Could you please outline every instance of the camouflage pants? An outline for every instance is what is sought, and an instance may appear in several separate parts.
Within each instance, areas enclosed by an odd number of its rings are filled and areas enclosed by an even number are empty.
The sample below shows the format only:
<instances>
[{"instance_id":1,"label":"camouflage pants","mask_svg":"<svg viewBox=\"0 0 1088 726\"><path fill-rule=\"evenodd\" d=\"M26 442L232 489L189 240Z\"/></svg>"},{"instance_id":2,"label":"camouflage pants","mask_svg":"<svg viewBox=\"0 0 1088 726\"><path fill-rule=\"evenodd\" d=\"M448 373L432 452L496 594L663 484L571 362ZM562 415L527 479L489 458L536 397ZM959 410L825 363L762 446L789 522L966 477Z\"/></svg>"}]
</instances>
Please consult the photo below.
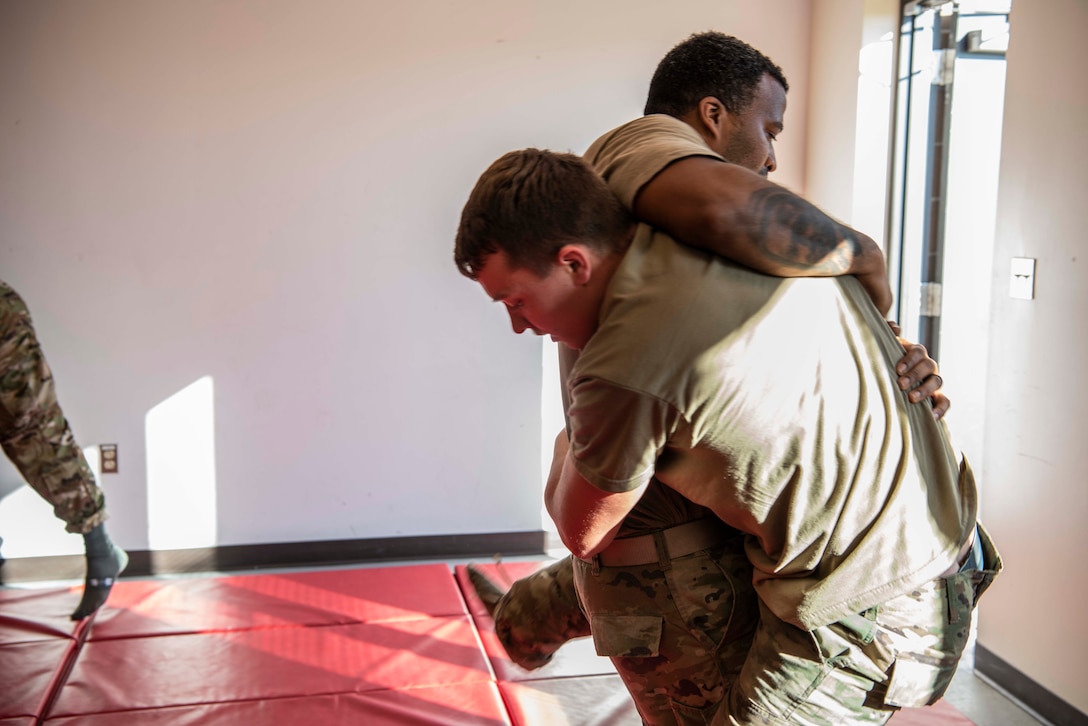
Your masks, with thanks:
<instances>
[{"instance_id":1,"label":"camouflage pants","mask_svg":"<svg viewBox=\"0 0 1088 726\"><path fill-rule=\"evenodd\" d=\"M665 567L655 564L630 567L599 567L574 559L575 584L590 622L597 653L610 657L632 696L644 723L654 725L706 724L729 691L746 658L758 621L757 599L752 586L751 566L744 552L742 535L738 535L718 547L669 560Z\"/></svg>"},{"instance_id":2,"label":"camouflage pants","mask_svg":"<svg viewBox=\"0 0 1088 726\"><path fill-rule=\"evenodd\" d=\"M493 616L497 636L511 660L529 671L545 665L562 645L571 639L590 635L589 624L581 608L573 582L572 558L566 557L514 582L497 604Z\"/></svg>"},{"instance_id":3,"label":"camouflage pants","mask_svg":"<svg viewBox=\"0 0 1088 726\"><path fill-rule=\"evenodd\" d=\"M56 397L53 378L36 337L29 313L23 301L13 289L0 281L0 445L30 486L53 506L56 516L65 521L69 532L86 533L106 519L104 498L63 414Z\"/></svg>"},{"instance_id":4,"label":"camouflage pants","mask_svg":"<svg viewBox=\"0 0 1088 726\"><path fill-rule=\"evenodd\" d=\"M981 569L967 569L929 582L915 590L845 620L808 632L783 621L760 602L760 623L747 660L726 703L716 715L714 725L773 725L884 724L898 707L924 706L936 702L948 687L968 639L974 609L979 598L1004 565L986 532L980 525L977 538L982 548Z\"/></svg>"}]
</instances>

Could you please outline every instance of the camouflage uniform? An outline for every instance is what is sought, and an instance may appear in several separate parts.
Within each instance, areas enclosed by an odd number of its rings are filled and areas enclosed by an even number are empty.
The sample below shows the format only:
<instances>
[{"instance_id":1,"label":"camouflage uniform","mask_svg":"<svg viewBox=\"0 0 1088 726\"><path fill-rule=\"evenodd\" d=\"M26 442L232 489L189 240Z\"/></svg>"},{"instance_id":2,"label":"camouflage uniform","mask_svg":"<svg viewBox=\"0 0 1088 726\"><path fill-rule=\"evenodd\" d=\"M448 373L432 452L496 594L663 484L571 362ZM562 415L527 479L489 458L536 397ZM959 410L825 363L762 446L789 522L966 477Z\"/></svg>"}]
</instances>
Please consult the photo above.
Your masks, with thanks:
<instances>
[{"instance_id":1,"label":"camouflage uniform","mask_svg":"<svg viewBox=\"0 0 1088 726\"><path fill-rule=\"evenodd\" d=\"M106 519L104 498L63 414L56 397L53 377L34 332L29 312L24 302L12 288L0 280L0 445L33 489L53 505L56 516L66 522L68 532L86 534Z\"/></svg>"},{"instance_id":2,"label":"camouflage uniform","mask_svg":"<svg viewBox=\"0 0 1088 726\"><path fill-rule=\"evenodd\" d=\"M529 671L546 665L558 649L570 639L591 635L589 623L583 612L574 587L571 557L566 557L514 582L510 588L499 600L492 615L497 636L512 661Z\"/></svg>"},{"instance_id":3,"label":"camouflage uniform","mask_svg":"<svg viewBox=\"0 0 1088 726\"><path fill-rule=\"evenodd\" d=\"M664 567L658 564L623 567L603 567L568 557L519 580L499 599L493 614L498 638L513 661L529 670L545 665L559 647L570 639L592 635L597 653L610 657L646 724L703 725L727 694L747 655L757 623L758 609L740 533L720 546L669 560Z\"/></svg>"},{"instance_id":4,"label":"camouflage uniform","mask_svg":"<svg viewBox=\"0 0 1088 726\"><path fill-rule=\"evenodd\" d=\"M897 708L931 705L943 696L954 674L969 637L973 611L980 597L1004 566L986 530L979 525L973 554L958 573L929 581L907 593L830 625L806 631L782 620L760 601L760 625L745 664L728 698L710 723L719 726L804 724L814 726L837 724L885 724Z\"/></svg>"},{"instance_id":5,"label":"camouflage uniform","mask_svg":"<svg viewBox=\"0 0 1088 726\"><path fill-rule=\"evenodd\" d=\"M755 599L749 563L735 543L671 561L669 571L655 565L635 567L600 567L568 557L515 582L493 613L499 638L513 660L529 670L543 666L566 640L591 635L590 625L573 593L572 562L583 585L578 592L592 613L596 650L612 659L647 724L834 724L848 712L852 723L885 723L897 708L934 704L948 688L969 636L973 609L1004 564L984 528L979 527L974 559L953 575L936 579L901 596L826 627L805 631L781 620Z\"/></svg>"},{"instance_id":6,"label":"camouflage uniform","mask_svg":"<svg viewBox=\"0 0 1088 726\"><path fill-rule=\"evenodd\" d=\"M704 726L729 692L747 656L758 622L757 600L751 581L751 567L743 550L743 536L738 532L732 539L716 547L659 563L627 567L598 567L590 562L574 559L575 584L590 619L596 652L610 657L632 697L645 724L673 726Z\"/></svg>"},{"instance_id":7,"label":"camouflage uniform","mask_svg":"<svg viewBox=\"0 0 1088 726\"><path fill-rule=\"evenodd\" d=\"M761 617L748 657L714 717L721 724L885 723L897 707L930 704L942 695L964 648L975 602L1001 565L984 529L978 528L987 570L954 571L963 547L977 527L977 489L968 463L953 452L947 429L925 407L911 404L891 373L903 351L855 278L824 280L770 278L680 245L656 230L641 225L607 286L596 331L565 380L570 388L570 463L588 483L606 492L635 492L655 473L673 489L751 535L745 545ZM627 124L597 141L585 154L628 208L646 181L677 159L710 154L694 128L674 118L649 116ZM600 630L583 579L586 566L576 565L575 580L596 636ZM631 593L653 591L652 572L644 569L629 573ZM627 632L644 633L650 619L627 619ZM666 622L672 601L656 601Z\"/></svg>"},{"instance_id":8,"label":"camouflage uniform","mask_svg":"<svg viewBox=\"0 0 1088 726\"><path fill-rule=\"evenodd\" d=\"M947 568L975 522L974 479L956 485L956 468L944 431L935 430L933 420L921 409L895 412L918 424L917 438L898 437L899 444L908 439L915 449L902 457L908 469L924 453L938 470L925 487L912 487L909 492L939 490L943 496L925 500L935 506L922 517L909 516L911 537L888 547L870 546L864 567L846 541L849 558L831 552L824 562L804 560L818 548L797 547L803 536L816 537L833 529L824 525L835 509L808 502L797 510L804 532L770 532L767 539L782 548L793 546L781 567L757 546L748 549L762 564L760 580L766 592L756 606L752 588L752 562L745 560L743 550L726 548L705 558L705 553L691 557L691 566L677 557L661 567L594 568L592 564L574 561L574 580L591 624L598 652L612 657L647 724L775 724L884 723L897 707L930 704L944 694L966 642L973 606L1002 564L981 528L979 537L987 551L984 571L974 567L948 577L935 577ZM649 412L641 421L647 428L661 420L678 420L680 429L691 422L668 408L684 406L690 389L677 383L674 391L656 389L653 376L647 376L647 392L628 380L638 374L629 349L615 356L600 343L596 369L582 370L581 376L591 383L582 404L584 442L572 435L572 454L615 451L616 460L583 462L582 476L611 492L616 482L635 482L635 474L646 471L646 460L633 459L646 451L600 445L613 430L629 434L633 428L628 412L642 407ZM678 121L649 117L635 124L653 125L674 124L671 136L683 136L675 153L667 136L658 137L663 147L658 158L640 166L638 154L655 154L653 128L632 144L630 157L622 153L600 160L591 149L587 154L628 207L640 186L673 159L710 154L695 132ZM831 377L855 369L874 379L855 389L883 397L873 405L867 399L847 413L880 411L903 403L882 365L894 366L893 352L902 352L891 340L882 340L883 320L849 321L865 339L865 365L817 367L833 390ZM551 614L546 596L554 595L552 586L523 586L512 597L539 597L541 601L508 609L511 617L532 612L533 618L517 625L496 621L508 634L503 644L526 651L534 634L550 653L561 643L562 628L551 628L544 637L539 628ZM879 476L866 469L865 480L873 480L872 489L861 483L845 501L857 509L843 520L856 527L866 514L884 511L877 496ZM765 462L788 438L748 435L733 438L730 443L750 443L754 474L780 471ZM805 283L749 280L752 307L758 311L765 299L775 299L775 290L759 288L800 286ZM800 486L781 495L768 488L741 500L786 510L790 495L804 490ZM739 512L741 521L785 528L791 517L779 510L770 513ZM661 292L646 313L659 328L672 330L663 314L678 296ZM731 586L709 586L710 567L699 569L704 558L722 565L722 582L731 582L734 601L716 599ZM626 301L640 301L648 279L641 269L624 279ZM854 281L844 281L841 290L853 311L872 308ZM764 400L758 384L742 395L707 399L754 407ZM709 421L755 429L755 421L744 415L709 417ZM684 451L687 431L680 430L670 460L674 473ZM638 348L643 355L660 358L674 355L674 345ZM622 405L609 405L600 394L602 381L611 381ZM733 512L736 503L710 495L708 486L701 502ZM633 335L645 327L624 318L609 329ZM778 612L801 611L800 601L813 604L802 619L783 620ZM886 525L878 534L891 543L908 528ZM773 394L778 377L769 375L769 364L756 376ZM645 267L650 270L672 269L673 260L653 258ZM829 575L846 582L809 598L810 591L826 585ZM703 670L684 671L683 658L705 661ZM765 431L775 431L779 417L757 407L768 421ZM783 360L781 344L763 349L763 355ZM716 658L720 686L704 670ZM731 482L747 495L754 483L741 479ZM826 463L828 472L840 472L839 462L833 456ZM721 303L712 308L739 315L737 307ZM732 287L709 284L698 289L711 293ZM935 555L910 551L915 546L932 547ZM696 459L688 459L688 473L700 471ZM681 372L696 369L690 360L678 365ZM556 571L547 578L558 585L565 581ZM691 316L696 321L717 320L709 314ZM828 315L823 323L843 323L840 317ZM823 470L817 465L797 468L808 473ZM655 358L660 367L646 365L649 371L670 369ZM876 467L876 472L900 471L893 466ZM691 478L691 492L700 493L697 479ZM874 446L865 451L875 456L885 449ZM656 254L652 245L640 251L650 257ZM894 559L873 553L896 551ZM737 335L728 340L750 342L748 337ZM792 406L811 399L791 397ZM861 501L866 495L875 500L872 507ZM609 314L623 314L618 302ZM904 580L902 590L890 580ZM616 371L608 367L610 361L618 362ZM656 429L644 438L653 442ZM897 441L894 432L883 442ZM906 497L907 486L896 490ZM782 319L796 321L796 314Z\"/></svg>"}]
</instances>

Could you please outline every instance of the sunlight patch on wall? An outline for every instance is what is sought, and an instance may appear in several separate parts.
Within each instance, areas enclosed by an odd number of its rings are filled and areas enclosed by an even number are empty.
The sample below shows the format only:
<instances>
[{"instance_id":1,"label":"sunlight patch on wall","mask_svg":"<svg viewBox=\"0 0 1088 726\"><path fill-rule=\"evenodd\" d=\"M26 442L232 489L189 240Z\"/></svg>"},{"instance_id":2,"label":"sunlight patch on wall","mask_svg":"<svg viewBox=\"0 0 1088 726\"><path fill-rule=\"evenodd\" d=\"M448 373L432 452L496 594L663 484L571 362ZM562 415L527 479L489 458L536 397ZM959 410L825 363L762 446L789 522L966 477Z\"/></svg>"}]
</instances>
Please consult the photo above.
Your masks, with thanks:
<instances>
[{"instance_id":1,"label":"sunlight patch on wall","mask_svg":"<svg viewBox=\"0 0 1088 726\"><path fill-rule=\"evenodd\" d=\"M7 558L72 555L82 555L84 551L83 538L66 532L64 522L56 517L49 503L28 485L23 485L0 501L0 537L4 537L0 554Z\"/></svg>"},{"instance_id":2,"label":"sunlight patch on wall","mask_svg":"<svg viewBox=\"0 0 1088 726\"><path fill-rule=\"evenodd\" d=\"M65 522L55 516L52 506L23 480L22 476L6 457L0 456L0 535L3 539L0 549L0 556L8 558L80 555L84 553L83 537L66 532ZM97 445L90 445L81 449L96 479L96 483L100 483L99 450Z\"/></svg>"},{"instance_id":3,"label":"sunlight patch on wall","mask_svg":"<svg viewBox=\"0 0 1088 726\"><path fill-rule=\"evenodd\" d=\"M214 387L212 377L206 375L148 411L146 418L149 546L153 550L210 547L217 543L217 527L214 404Z\"/></svg>"},{"instance_id":4,"label":"sunlight patch on wall","mask_svg":"<svg viewBox=\"0 0 1088 726\"><path fill-rule=\"evenodd\" d=\"M865 43L859 55L859 74L852 211L851 226L870 235L885 251L887 244L885 230L890 134L889 124L893 74L894 46L890 33L882 33L879 40ZM880 32L887 23L895 23L895 18L881 18L867 18L866 37Z\"/></svg>"}]
</instances>

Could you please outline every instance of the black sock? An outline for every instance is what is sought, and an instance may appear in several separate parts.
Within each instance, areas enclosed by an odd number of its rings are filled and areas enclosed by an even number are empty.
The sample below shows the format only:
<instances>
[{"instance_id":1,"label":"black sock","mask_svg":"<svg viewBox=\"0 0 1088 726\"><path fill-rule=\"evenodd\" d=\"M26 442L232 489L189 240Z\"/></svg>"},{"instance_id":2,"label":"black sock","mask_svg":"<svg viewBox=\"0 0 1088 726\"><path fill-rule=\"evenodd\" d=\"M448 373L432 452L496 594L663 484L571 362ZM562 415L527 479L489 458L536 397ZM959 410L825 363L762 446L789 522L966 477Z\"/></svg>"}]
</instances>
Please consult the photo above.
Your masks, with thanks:
<instances>
[{"instance_id":1,"label":"black sock","mask_svg":"<svg viewBox=\"0 0 1088 726\"><path fill-rule=\"evenodd\" d=\"M103 525L101 524L84 535L87 567L83 596L79 605L70 618L77 620L87 617L104 604L117 577L128 563L128 555L111 541Z\"/></svg>"}]
</instances>

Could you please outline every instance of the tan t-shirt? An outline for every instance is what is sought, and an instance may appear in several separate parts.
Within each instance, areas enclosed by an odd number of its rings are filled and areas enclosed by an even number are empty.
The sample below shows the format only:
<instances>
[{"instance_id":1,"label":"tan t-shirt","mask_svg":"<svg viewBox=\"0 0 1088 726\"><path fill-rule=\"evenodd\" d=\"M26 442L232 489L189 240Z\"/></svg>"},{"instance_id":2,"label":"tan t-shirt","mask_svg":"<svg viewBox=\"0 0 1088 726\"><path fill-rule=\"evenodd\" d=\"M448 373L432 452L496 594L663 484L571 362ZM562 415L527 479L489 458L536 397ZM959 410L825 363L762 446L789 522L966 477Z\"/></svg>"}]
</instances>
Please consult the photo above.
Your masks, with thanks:
<instances>
[{"instance_id":1,"label":"tan t-shirt","mask_svg":"<svg viewBox=\"0 0 1088 726\"><path fill-rule=\"evenodd\" d=\"M617 539L639 536L699 519L716 516L711 511L686 499L675 490L662 484L658 479L653 479L636 505L624 519L617 533ZM559 359L560 381L566 381L577 360L578 352L560 343L558 347ZM563 390L564 412L569 409L569 393L565 384Z\"/></svg>"},{"instance_id":2,"label":"tan t-shirt","mask_svg":"<svg viewBox=\"0 0 1088 726\"><path fill-rule=\"evenodd\" d=\"M894 366L903 351L858 282L853 277L784 279L765 276L684 246L642 224L612 280L601 311L599 328L583 350L570 376L572 453L576 467L587 480L605 491L631 491L653 476L751 536L748 549L760 598L781 618L810 630L899 595L947 570L976 522L976 493L969 469L955 458L943 422L934 421L929 404L910 404L895 382ZM628 205L639 188L674 159L710 153L689 126L669 117L649 116L607 134L586 153Z\"/></svg>"}]
</instances>

